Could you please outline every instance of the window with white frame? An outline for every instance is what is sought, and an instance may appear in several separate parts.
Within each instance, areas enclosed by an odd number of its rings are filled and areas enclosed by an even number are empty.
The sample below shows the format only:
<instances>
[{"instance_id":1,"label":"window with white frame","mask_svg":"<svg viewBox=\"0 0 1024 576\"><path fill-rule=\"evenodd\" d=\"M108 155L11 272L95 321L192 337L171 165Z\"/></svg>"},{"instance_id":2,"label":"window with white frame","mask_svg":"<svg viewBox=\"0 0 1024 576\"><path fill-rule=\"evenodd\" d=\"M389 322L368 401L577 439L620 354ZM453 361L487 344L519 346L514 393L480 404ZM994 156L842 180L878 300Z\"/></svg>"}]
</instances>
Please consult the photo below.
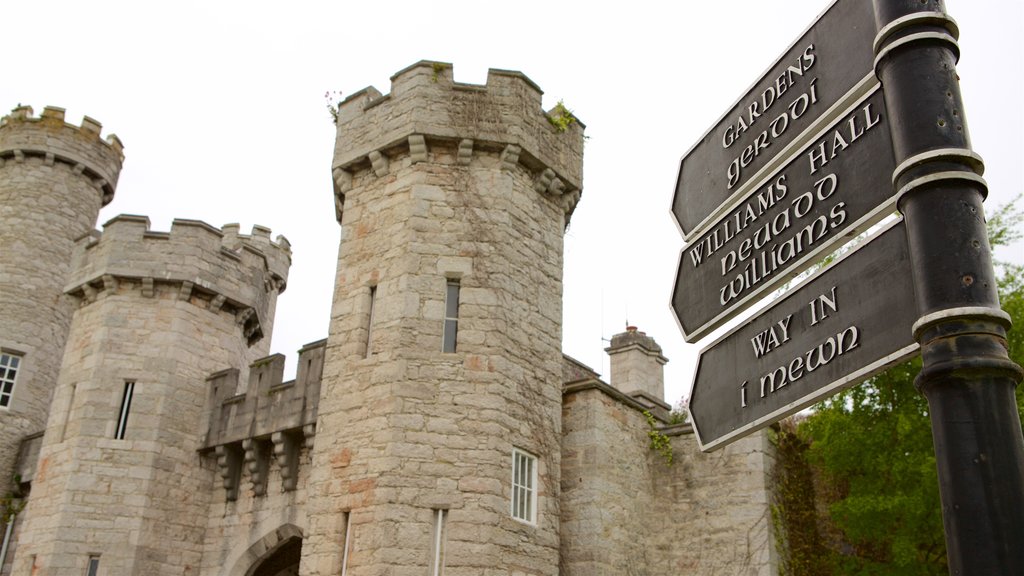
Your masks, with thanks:
<instances>
[{"instance_id":1,"label":"window with white frame","mask_svg":"<svg viewBox=\"0 0 1024 576\"><path fill-rule=\"evenodd\" d=\"M537 479L537 457L514 447L512 455L512 485L511 514L513 518L532 524L536 523Z\"/></svg>"},{"instance_id":2,"label":"window with white frame","mask_svg":"<svg viewBox=\"0 0 1024 576\"><path fill-rule=\"evenodd\" d=\"M8 352L0 352L0 408L8 408L11 402L14 390L17 374L19 370L22 358L20 355Z\"/></svg>"}]
</instances>

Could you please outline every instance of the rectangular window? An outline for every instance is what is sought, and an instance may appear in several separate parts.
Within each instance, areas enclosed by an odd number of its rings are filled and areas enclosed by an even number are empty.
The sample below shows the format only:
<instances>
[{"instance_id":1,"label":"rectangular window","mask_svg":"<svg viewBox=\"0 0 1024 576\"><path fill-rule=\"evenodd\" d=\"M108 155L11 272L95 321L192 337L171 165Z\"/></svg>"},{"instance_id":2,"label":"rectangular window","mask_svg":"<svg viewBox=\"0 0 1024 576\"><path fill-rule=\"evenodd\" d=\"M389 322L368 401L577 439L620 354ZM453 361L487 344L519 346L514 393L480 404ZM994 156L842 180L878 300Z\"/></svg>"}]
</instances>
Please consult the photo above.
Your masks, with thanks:
<instances>
[{"instance_id":1,"label":"rectangular window","mask_svg":"<svg viewBox=\"0 0 1024 576\"><path fill-rule=\"evenodd\" d=\"M365 357L367 358L371 357L372 335L374 320L375 304L377 288L376 286L370 286L370 296L368 320L367 327L366 348Z\"/></svg>"},{"instance_id":2,"label":"rectangular window","mask_svg":"<svg viewBox=\"0 0 1024 576\"><path fill-rule=\"evenodd\" d=\"M2 352L0 355L0 408L8 408L10 405L15 385L17 373L19 369L21 361L21 356L7 352Z\"/></svg>"},{"instance_id":3,"label":"rectangular window","mask_svg":"<svg viewBox=\"0 0 1024 576\"><path fill-rule=\"evenodd\" d=\"M443 352L451 353L456 351L456 340L458 323L460 283L458 279L448 279L447 282L445 304L445 315L443 335Z\"/></svg>"},{"instance_id":4,"label":"rectangular window","mask_svg":"<svg viewBox=\"0 0 1024 576\"><path fill-rule=\"evenodd\" d=\"M135 381L126 381L125 383L123 396L119 419L115 435L115 439L124 439L125 435L127 422L134 390Z\"/></svg>"},{"instance_id":5,"label":"rectangular window","mask_svg":"<svg viewBox=\"0 0 1024 576\"><path fill-rule=\"evenodd\" d=\"M512 470L513 474L512 485L511 514L513 518L532 524L536 523L536 497L537 475L536 457L518 449L513 449L513 463Z\"/></svg>"},{"instance_id":6,"label":"rectangular window","mask_svg":"<svg viewBox=\"0 0 1024 576\"><path fill-rule=\"evenodd\" d=\"M89 555L88 560L86 572L86 576L98 576L99 572L99 565L100 557L97 555Z\"/></svg>"},{"instance_id":7,"label":"rectangular window","mask_svg":"<svg viewBox=\"0 0 1024 576\"><path fill-rule=\"evenodd\" d=\"M434 509L434 520L431 550L431 576L439 576L443 575L444 563L445 526L448 515L448 510L444 509Z\"/></svg>"}]
</instances>

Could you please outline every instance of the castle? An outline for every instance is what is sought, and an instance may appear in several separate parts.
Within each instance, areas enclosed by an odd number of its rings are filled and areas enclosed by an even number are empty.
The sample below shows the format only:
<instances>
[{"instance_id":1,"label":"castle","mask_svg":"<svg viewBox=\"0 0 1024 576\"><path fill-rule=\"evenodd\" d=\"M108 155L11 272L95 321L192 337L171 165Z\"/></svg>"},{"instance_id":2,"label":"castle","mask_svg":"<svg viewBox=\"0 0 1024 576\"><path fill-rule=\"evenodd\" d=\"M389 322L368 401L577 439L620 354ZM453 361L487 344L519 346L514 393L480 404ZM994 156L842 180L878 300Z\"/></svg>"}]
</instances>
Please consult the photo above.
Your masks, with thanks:
<instances>
[{"instance_id":1,"label":"castle","mask_svg":"<svg viewBox=\"0 0 1024 576\"><path fill-rule=\"evenodd\" d=\"M662 350L652 338L632 327L611 339L611 383L561 352L563 233L582 194L583 125L563 110L542 111L541 90L522 73L491 69L485 86L455 83L450 64L422 61L394 74L389 95L367 87L339 104L332 171L337 219L342 231L329 334L300 349L296 379L283 382L284 357L268 350L277 297L286 290L292 250L287 240L258 225L244 235L236 224L217 228L195 220L175 220L169 232L152 231L145 216L120 215L94 231L100 207L112 200L124 157L122 143L87 116L79 127L66 122L62 109L18 107L0 123L0 490L4 494L0 575L390 576L776 574L776 539L770 515L770 444L758 434L711 455L699 454L689 424L671 424L664 394Z\"/></svg>"}]
</instances>

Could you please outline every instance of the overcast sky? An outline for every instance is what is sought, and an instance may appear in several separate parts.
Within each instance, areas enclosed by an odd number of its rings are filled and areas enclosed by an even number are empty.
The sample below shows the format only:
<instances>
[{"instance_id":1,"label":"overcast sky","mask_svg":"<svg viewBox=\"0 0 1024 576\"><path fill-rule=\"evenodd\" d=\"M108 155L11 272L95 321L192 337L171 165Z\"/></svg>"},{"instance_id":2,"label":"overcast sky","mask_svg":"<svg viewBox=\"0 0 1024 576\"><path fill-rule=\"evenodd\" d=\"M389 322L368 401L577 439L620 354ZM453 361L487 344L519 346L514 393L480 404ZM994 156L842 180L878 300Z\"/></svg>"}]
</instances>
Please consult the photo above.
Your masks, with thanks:
<instances>
[{"instance_id":1,"label":"overcast sky","mask_svg":"<svg viewBox=\"0 0 1024 576\"><path fill-rule=\"evenodd\" d=\"M149 215L154 229L167 230L173 217L203 220L217 226L238 221L245 232L258 222L289 238L295 252L288 289L279 302L272 349L293 358L300 345L326 337L339 233L334 217L330 168L335 133L323 99L325 91L340 91L343 97L369 85L389 93L389 75L421 59L452 62L456 81L484 83L487 67L521 70L543 89L546 109L561 99L587 126L584 192L565 240L564 351L606 375L605 340L632 323L659 341L670 361L666 368L667 400L675 405L689 387L699 345L684 345L668 305L682 240L668 213L680 158L830 3L826 0L695 2L526 2L468 2L309 3L215 2L50 2L5 9L3 81L0 85L0 107L56 105L68 109L68 121L78 124L83 113L97 119L124 141L126 160L114 201L101 212L100 224L120 213ZM961 26L959 71L973 147L986 161L990 209L1024 191L1022 103L1024 99L1024 8L1019 0L949 0L946 7ZM996 255L1024 262L1024 244Z\"/></svg>"}]
</instances>

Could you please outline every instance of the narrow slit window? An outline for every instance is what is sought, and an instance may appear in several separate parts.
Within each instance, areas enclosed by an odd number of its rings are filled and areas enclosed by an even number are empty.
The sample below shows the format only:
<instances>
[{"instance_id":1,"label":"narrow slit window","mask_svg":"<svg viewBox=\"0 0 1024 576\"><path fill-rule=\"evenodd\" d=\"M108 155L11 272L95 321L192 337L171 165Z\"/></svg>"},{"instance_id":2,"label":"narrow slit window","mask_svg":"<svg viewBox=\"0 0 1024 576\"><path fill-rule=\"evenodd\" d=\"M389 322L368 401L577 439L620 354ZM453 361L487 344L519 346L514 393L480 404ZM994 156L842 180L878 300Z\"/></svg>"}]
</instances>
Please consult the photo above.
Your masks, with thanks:
<instances>
[{"instance_id":1,"label":"narrow slit window","mask_svg":"<svg viewBox=\"0 0 1024 576\"><path fill-rule=\"evenodd\" d=\"M367 327L366 348L365 357L369 358L372 353L371 349L373 332L375 305L377 286L370 286L369 310L368 313Z\"/></svg>"},{"instance_id":2,"label":"narrow slit window","mask_svg":"<svg viewBox=\"0 0 1024 576\"><path fill-rule=\"evenodd\" d=\"M99 572L99 568L100 558L98 555L89 555L88 560L86 572L86 576L98 576Z\"/></svg>"},{"instance_id":3,"label":"narrow slit window","mask_svg":"<svg viewBox=\"0 0 1024 576\"><path fill-rule=\"evenodd\" d=\"M19 370L21 361L21 356L6 352L0 353L0 408L6 408L10 406L14 390L17 374Z\"/></svg>"},{"instance_id":4,"label":"narrow slit window","mask_svg":"<svg viewBox=\"0 0 1024 576\"><path fill-rule=\"evenodd\" d=\"M448 353L456 352L456 342L458 323L459 307L460 284L458 279L448 279L446 288L445 309L445 315L443 335L443 344L442 351Z\"/></svg>"},{"instance_id":5,"label":"narrow slit window","mask_svg":"<svg viewBox=\"0 0 1024 576\"><path fill-rule=\"evenodd\" d=\"M127 422L134 391L135 381L126 381L125 384L120 413L115 435L115 439L119 440L124 439L125 435Z\"/></svg>"},{"instance_id":6,"label":"narrow slit window","mask_svg":"<svg viewBox=\"0 0 1024 576\"><path fill-rule=\"evenodd\" d=\"M434 509L433 535L431 549L431 576L439 576L443 575L444 563L445 526L448 516L448 510L444 509Z\"/></svg>"},{"instance_id":7,"label":"narrow slit window","mask_svg":"<svg viewBox=\"0 0 1024 576\"><path fill-rule=\"evenodd\" d=\"M60 442L64 442L68 423L70 419L71 412L73 407L77 388L77 384L72 384L71 387L70 395L65 412L61 430Z\"/></svg>"},{"instance_id":8,"label":"narrow slit window","mask_svg":"<svg viewBox=\"0 0 1024 576\"><path fill-rule=\"evenodd\" d=\"M536 457L518 449L513 449L513 467L511 514L513 518L532 524L536 523L536 494L537 476Z\"/></svg>"}]
</instances>

